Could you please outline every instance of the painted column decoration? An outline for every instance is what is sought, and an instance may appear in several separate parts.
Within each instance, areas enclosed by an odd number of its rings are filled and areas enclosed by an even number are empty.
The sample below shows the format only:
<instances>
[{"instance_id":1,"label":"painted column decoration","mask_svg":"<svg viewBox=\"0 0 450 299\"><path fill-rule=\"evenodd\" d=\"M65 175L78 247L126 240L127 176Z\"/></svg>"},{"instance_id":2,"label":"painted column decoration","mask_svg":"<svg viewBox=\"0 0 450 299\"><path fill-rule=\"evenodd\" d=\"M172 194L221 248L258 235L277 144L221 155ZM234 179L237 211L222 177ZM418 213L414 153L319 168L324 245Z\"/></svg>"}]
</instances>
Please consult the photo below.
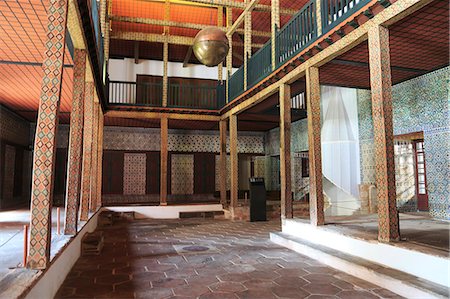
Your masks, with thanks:
<instances>
[{"instance_id":1,"label":"painted column decoration","mask_svg":"<svg viewBox=\"0 0 450 299\"><path fill-rule=\"evenodd\" d=\"M392 97L389 44L389 32L387 28L381 26L371 27L368 33L370 76L372 99L372 113L374 128L375 169L378 209L378 240L386 242L400 240L396 202L395 162L394 157L393 132Z\"/></svg>"},{"instance_id":2,"label":"painted column decoration","mask_svg":"<svg viewBox=\"0 0 450 299\"><path fill-rule=\"evenodd\" d=\"M167 183L168 177L168 124L168 118L161 118L160 123L161 121L161 138L160 157L161 161L160 166L160 205L167 205L167 191L168 187Z\"/></svg>"},{"instance_id":3,"label":"painted column decoration","mask_svg":"<svg viewBox=\"0 0 450 299\"><path fill-rule=\"evenodd\" d=\"M249 60L252 55L252 49L251 45L252 39L251 35L252 33L252 18L251 11L250 11L245 14L244 19L244 90L247 90L248 74L248 64ZM245 0L245 4L249 1Z\"/></svg>"},{"instance_id":4,"label":"painted column decoration","mask_svg":"<svg viewBox=\"0 0 450 299\"><path fill-rule=\"evenodd\" d=\"M222 6L218 6L217 25L218 27L222 27L223 25L223 8ZM222 81L223 79L223 62L221 62L218 66L218 81Z\"/></svg>"},{"instance_id":5,"label":"painted column decoration","mask_svg":"<svg viewBox=\"0 0 450 299\"><path fill-rule=\"evenodd\" d=\"M317 0L316 2L315 0L316 12L316 18L317 32L317 36L323 35L322 34L322 20L321 9L321 5L322 1L321 0Z\"/></svg>"},{"instance_id":6,"label":"painted column decoration","mask_svg":"<svg viewBox=\"0 0 450 299\"><path fill-rule=\"evenodd\" d=\"M81 181L81 171L82 149L83 142L84 104L85 74L86 70L86 51L81 49L75 49L74 54L73 83L73 96L70 123L70 136L68 150L67 181L65 213L65 221L64 234L71 235L76 234L78 226L78 214L80 201Z\"/></svg>"},{"instance_id":7,"label":"painted column decoration","mask_svg":"<svg viewBox=\"0 0 450 299\"><path fill-rule=\"evenodd\" d=\"M293 209L291 183L291 95L290 86L286 84L281 84L279 92L280 116L280 167L281 189L281 218L293 218Z\"/></svg>"},{"instance_id":8,"label":"painted column decoration","mask_svg":"<svg viewBox=\"0 0 450 299\"><path fill-rule=\"evenodd\" d=\"M94 103L93 118L92 139L91 174L90 202L90 206L89 210L93 213L97 211L98 207L97 206L97 171L98 167L97 163L98 145L98 121L99 105L97 95L94 96L95 100Z\"/></svg>"},{"instance_id":9,"label":"painted column decoration","mask_svg":"<svg viewBox=\"0 0 450 299\"><path fill-rule=\"evenodd\" d=\"M28 265L32 269L44 269L48 266L50 259L51 233L51 214L53 195L54 170L56 147L56 136L62 81L65 47L65 37L67 21L68 0L48 1L47 14L47 26L43 66L43 75L37 121L34 151L34 158L32 182L30 235Z\"/></svg>"},{"instance_id":10,"label":"painted column decoration","mask_svg":"<svg viewBox=\"0 0 450 299\"><path fill-rule=\"evenodd\" d=\"M319 69L316 67L309 67L306 71L307 110L308 134L309 158L309 169L310 191L310 220L312 225L324 225L324 203L322 177L321 141L321 105L319 73Z\"/></svg>"},{"instance_id":11,"label":"painted column decoration","mask_svg":"<svg viewBox=\"0 0 450 299\"><path fill-rule=\"evenodd\" d=\"M94 82L86 82L85 86L84 121L83 144L82 172L81 187L80 216L80 220L87 221L89 216L89 209L91 190L91 173L92 147L92 143L94 102Z\"/></svg>"},{"instance_id":12,"label":"painted column decoration","mask_svg":"<svg viewBox=\"0 0 450 299\"><path fill-rule=\"evenodd\" d=\"M223 120L219 122L220 138L220 168L219 166L220 172L220 201L223 206L227 206L227 193L226 195L227 190L226 186L227 176L227 121Z\"/></svg>"},{"instance_id":13,"label":"painted column decoration","mask_svg":"<svg viewBox=\"0 0 450 299\"><path fill-rule=\"evenodd\" d=\"M230 166L231 177L230 198L231 196L230 202L231 208L237 207L238 201L238 159L237 144L238 140L237 123L237 116L238 115L234 114L230 116L229 126L230 134L230 160L231 168Z\"/></svg>"},{"instance_id":14,"label":"painted column decoration","mask_svg":"<svg viewBox=\"0 0 450 299\"><path fill-rule=\"evenodd\" d=\"M103 147L103 140L104 122L104 118L102 110L100 105L99 110L99 114L98 139L98 143L97 164L97 191L96 189L97 195L97 207L100 208L102 207L102 169Z\"/></svg>"},{"instance_id":15,"label":"painted column decoration","mask_svg":"<svg viewBox=\"0 0 450 299\"><path fill-rule=\"evenodd\" d=\"M163 90L162 99L162 105L163 107L167 107L168 99L168 43L166 40L163 45L163 80L162 85L163 83L163 87L162 92Z\"/></svg>"},{"instance_id":16,"label":"painted column decoration","mask_svg":"<svg viewBox=\"0 0 450 299\"><path fill-rule=\"evenodd\" d=\"M279 4L279 0L271 0L271 54L272 66L272 70L275 70L277 61L276 54L276 33L277 31L280 27L280 19Z\"/></svg>"},{"instance_id":17,"label":"painted column decoration","mask_svg":"<svg viewBox=\"0 0 450 299\"><path fill-rule=\"evenodd\" d=\"M168 101L168 60L169 52L168 54L169 48L168 40L169 34L169 28L168 26L164 26L164 36L165 40L163 44L163 80L162 85L163 83L162 94L162 105L163 107L167 107ZM170 2L169 0L165 0L165 6L164 19L165 21L169 21L170 17Z\"/></svg>"},{"instance_id":18,"label":"painted column decoration","mask_svg":"<svg viewBox=\"0 0 450 299\"><path fill-rule=\"evenodd\" d=\"M226 66L227 70L226 75L227 73L226 82L226 101L228 104L229 100L229 78L231 77L232 71L232 59L233 55L232 54L233 50L232 41L232 35L227 34L227 36L229 43L229 50L226 59ZM232 25L232 10L229 6L226 9L226 21L227 31Z\"/></svg>"}]
</instances>

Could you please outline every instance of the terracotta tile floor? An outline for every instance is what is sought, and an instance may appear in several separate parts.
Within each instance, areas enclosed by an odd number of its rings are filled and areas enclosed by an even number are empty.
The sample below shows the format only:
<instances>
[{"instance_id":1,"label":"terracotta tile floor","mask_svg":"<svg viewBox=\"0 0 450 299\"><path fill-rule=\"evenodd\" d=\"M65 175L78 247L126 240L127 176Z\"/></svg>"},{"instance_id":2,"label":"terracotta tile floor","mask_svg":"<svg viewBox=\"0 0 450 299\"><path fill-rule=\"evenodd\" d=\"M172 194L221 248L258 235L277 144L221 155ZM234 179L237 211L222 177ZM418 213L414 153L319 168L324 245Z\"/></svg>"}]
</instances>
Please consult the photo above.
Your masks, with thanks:
<instances>
[{"instance_id":1,"label":"terracotta tile floor","mask_svg":"<svg viewBox=\"0 0 450 299\"><path fill-rule=\"evenodd\" d=\"M280 221L250 223L246 222L233 222L222 220L184 219L186 220L138 220L130 222L120 222L111 227L103 228L105 239L105 246L101 255L80 257L58 292L55 298L221 298L258 298L397 298L397 295L354 277L325 266L318 262L272 243L268 239L268 232L280 230Z\"/></svg>"}]
</instances>

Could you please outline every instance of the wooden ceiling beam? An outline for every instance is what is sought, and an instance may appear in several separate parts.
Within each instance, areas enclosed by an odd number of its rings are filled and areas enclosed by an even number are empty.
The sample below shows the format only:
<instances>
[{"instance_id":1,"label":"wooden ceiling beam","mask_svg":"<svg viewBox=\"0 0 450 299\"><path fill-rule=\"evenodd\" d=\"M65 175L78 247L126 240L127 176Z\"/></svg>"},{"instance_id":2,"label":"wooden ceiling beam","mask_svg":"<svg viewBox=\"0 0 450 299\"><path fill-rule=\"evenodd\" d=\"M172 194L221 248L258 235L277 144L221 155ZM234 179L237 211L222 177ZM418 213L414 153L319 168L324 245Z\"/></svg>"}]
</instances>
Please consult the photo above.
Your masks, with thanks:
<instances>
[{"instance_id":1,"label":"wooden ceiling beam","mask_svg":"<svg viewBox=\"0 0 450 299\"><path fill-rule=\"evenodd\" d=\"M146 18L130 17L113 15L108 18L112 21L116 21L121 22L142 24L164 26L175 27L192 29L199 30L203 29L207 27L207 25L203 24L190 23L170 21L161 20L157 19ZM252 30L252 36L271 37L271 32ZM245 32L242 28L238 28L235 32L242 34ZM216 26L220 29L226 32L228 28L221 26Z\"/></svg>"},{"instance_id":2,"label":"wooden ceiling beam","mask_svg":"<svg viewBox=\"0 0 450 299\"><path fill-rule=\"evenodd\" d=\"M185 120L208 121L212 121L217 122L220 120L220 116L213 115L193 114L188 114L164 112L135 111L124 111L108 110L104 116L114 118L122 118L159 119L164 118L180 120Z\"/></svg>"},{"instance_id":3,"label":"wooden ceiling beam","mask_svg":"<svg viewBox=\"0 0 450 299\"><path fill-rule=\"evenodd\" d=\"M167 42L170 44L193 46L194 38L186 36L180 36L168 35L156 34L140 32L130 32L120 31L111 34L111 39L115 39L135 41L153 42L162 43ZM263 44L254 43L251 47L258 48L262 48ZM233 42L233 46L243 46L243 42Z\"/></svg>"},{"instance_id":4,"label":"wooden ceiling beam","mask_svg":"<svg viewBox=\"0 0 450 299\"><path fill-rule=\"evenodd\" d=\"M228 0L185 0L187 1L182 0L178 0L177 2L172 4L181 5L195 6L210 7L217 7L219 6L239 9L245 10L246 4L243 2ZM254 9L256 11L271 12L271 5L257 4ZM293 15L297 13L297 10L288 8L280 8L280 14ZM147 2L164 2L164 0L144 0Z\"/></svg>"},{"instance_id":5,"label":"wooden ceiling beam","mask_svg":"<svg viewBox=\"0 0 450 299\"><path fill-rule=\"evenodd\" d=\"M247 4L244 10L239 16L229 29L228 28L227 35L231 36L244 21L246 15L252 11L255 7L258 4L259 0L252 0L251 2Z\"/></svg>"}]
</instances>

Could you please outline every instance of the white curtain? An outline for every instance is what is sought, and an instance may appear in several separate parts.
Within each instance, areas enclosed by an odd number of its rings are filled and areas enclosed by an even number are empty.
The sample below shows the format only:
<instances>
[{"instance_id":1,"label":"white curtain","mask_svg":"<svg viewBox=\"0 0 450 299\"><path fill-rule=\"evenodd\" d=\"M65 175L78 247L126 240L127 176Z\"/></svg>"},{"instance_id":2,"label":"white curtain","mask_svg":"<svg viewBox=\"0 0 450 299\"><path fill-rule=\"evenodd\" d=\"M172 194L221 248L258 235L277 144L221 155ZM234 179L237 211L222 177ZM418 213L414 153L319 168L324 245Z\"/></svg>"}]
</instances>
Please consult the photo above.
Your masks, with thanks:
<instances>
[{"instance_id":1,"label":"white curtain","mask_svg":"<svg viewBox=\"0 0 450 299\"><path fill-rule=\"evenodd\" d=\"M359 198L358 185L360 182L360 163L358 129L357 98L356 89L326 86L322 86L321 90L322 106L322 128L321 132L322 146L322 163L323 175L334 185L346 192L331 192L334 194L341 194L336 198L331 198L332 201L338 201L346 202L347 209L357 209L360 203L355 202L348 207L349 201L354 201ZM349 198L343 198L345 193L353 195L354 199Z\"/></svg>"}]
</instances>

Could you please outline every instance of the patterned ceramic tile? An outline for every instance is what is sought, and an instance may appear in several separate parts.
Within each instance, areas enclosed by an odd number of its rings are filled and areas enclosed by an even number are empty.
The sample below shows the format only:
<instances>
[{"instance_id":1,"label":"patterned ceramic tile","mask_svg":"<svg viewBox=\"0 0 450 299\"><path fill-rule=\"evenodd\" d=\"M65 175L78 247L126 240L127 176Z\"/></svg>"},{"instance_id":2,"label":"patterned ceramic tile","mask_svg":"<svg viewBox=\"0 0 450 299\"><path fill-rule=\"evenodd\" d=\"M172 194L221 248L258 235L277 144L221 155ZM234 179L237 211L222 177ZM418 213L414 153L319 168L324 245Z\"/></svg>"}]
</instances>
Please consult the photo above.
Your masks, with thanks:
<instances>
[{"instance_id":1,"label":"patterned ceramic tile","mask_svg":"<svg viewBox=\"0 0 450 299\"><path fill-rule=\"evenodd\" d=\"M12 142L13 143L22 145L27 146L31 144L30 139L30 128L29 123L18 117L18 116L11 113L2 106L0 106L0 135L3 140Z\"/></svg>"},{"instance_id":2,"label":"patterned ceramic tile","mask_svg":"<svg viewBox=\"0 0 450 299\"><path fill-rule=\"evenodd\" d=\"M178 154L172 155L171 172L171 194L193 194L194 188L194 155L183 155Z\"/></svg>"},{"instance_id":3,"label":"patterned ceramic tile","mask_svg":"<svg viewBox=\"0 0 450 299\"><path fill-rule=\"evenodd\" d=\"M78 211L80 198L81 184L81 167L82 155L83 135L84 113L84 97L86 65L86 50L75 49L74 56L73 94L71 117L70 118L70 139L68 153L67 188L65 209L65 222L64 233L73 235L76 234L78 225Z\"/></svg>"},{"instance_id":4,"label":"patterned ceramic tile","mask_svg":"<svg viewBox=\"0 0 450 299\"><path fill-rule=\"evenodd\" d=\"M112 127L105 127L104 138L104 148L112 150L135 150L156 151L160 151L160 134L159 129L132 128ZM208 131L193 131L169 130L168 143L168 150L180 152L212 152L219 153L219 136L218 132ZM264 153L264 135L258 133L252 134L245 132L239 132L238 141L238 153ZM229 145L227 145L227 150L229 153Z\"/></svg>"},{"instance_id":5,"label":"patterned ceramic tile","mask_svg":"<svg viewBox=\"0 0 450 299\"><path fill-rule=\"evenodd\" d=\"M124 153L124 164L123 187L123 195L144 195L146 192L146 154L136 153Z\"/></svg>"},{"instance_id":6,"label":"patterned ceramic tile","mask_svg":"<svg viewBox=\"0 0 450 299\"><path fill-rule=\"evenodd\" d=\"M424 131L424 140L430 214L435 218L444 219L450 219L449 202L450 198L449 175L450 164L448 153L450 149L448 136L450 132L448 121L449 117L448 101L449 97L449 74L450 68L448 67L436 71L393 86L393 111L394 135ZM373 183L374 170L373 146L373 124L371 116L372 111L370 97L370 91L358 90L358 108L361 151L361 177L363 182Z\"/></svg>"},{"instance_id":7,"label":"patterned ceramic tile","mask_svg":"<svg viewBox=\"0 0 450 299\"><path fill-rule=\"evenodd\" d=\"M45 269L50 261L51 217L52 192L55 149L56 129L58 121L58 114L61 91L64 56L68 4L68 0L48 1L46 35L45 42L46 48L44 52L42 90L40 95L34 151L34 160L32 186L30 240L28 266L33 269Z\"/></svg>"},{"instance_id":8,"label":"patterned ceramic tile","mask_svg":"<svg viewBox=\"0 0 450 299\"><path fill-rule=\"evenodd\" d=\"M7 201L12 201L13 198L14 182L15 160L16 148L10 145L5 145L4 162L3 166L4 170L4 175L2 185L3 183L2 190L3 188L2 200Z\"/></svg>"}]
</instances>

